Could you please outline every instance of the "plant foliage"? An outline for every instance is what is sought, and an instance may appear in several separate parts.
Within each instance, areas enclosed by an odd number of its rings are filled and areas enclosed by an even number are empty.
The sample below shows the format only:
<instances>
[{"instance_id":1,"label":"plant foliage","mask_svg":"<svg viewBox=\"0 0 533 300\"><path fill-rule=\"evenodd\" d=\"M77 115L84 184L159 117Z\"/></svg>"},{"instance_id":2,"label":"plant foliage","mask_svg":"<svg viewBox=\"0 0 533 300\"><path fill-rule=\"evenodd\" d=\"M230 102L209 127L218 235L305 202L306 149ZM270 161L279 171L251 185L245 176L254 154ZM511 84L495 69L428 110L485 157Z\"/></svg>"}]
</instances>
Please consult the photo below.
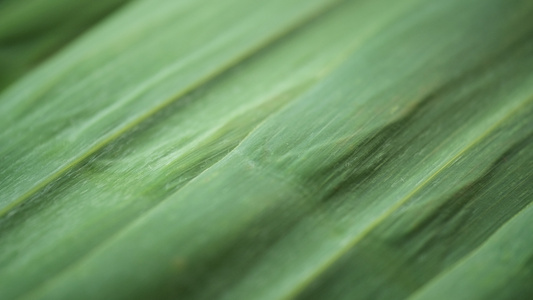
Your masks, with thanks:
<instances>
[{"instance_id":1,"label":"plant foliage","mask_svg":"<svg viewBox=\"0 0 533 300\"><path fill-rule=\"evenodd\" d=\"M0 63L11 66L0 71L5 87L0 99L0 299L502 299L533 299L533 14L532 0L271 0L267 1L237 0L123 1L5 0L0 20ZM77 7L75 21L68 7Z\"/></svg>"}]
</instances>

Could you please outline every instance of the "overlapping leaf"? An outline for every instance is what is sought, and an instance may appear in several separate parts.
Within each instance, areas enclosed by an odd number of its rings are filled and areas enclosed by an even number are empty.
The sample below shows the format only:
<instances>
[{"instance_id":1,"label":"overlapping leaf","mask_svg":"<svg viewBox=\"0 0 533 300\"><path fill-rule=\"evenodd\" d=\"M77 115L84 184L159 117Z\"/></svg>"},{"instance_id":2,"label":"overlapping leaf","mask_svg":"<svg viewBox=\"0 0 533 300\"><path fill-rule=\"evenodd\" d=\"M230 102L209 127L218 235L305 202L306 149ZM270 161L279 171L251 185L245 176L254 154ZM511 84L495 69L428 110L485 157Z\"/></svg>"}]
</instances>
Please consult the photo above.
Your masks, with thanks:
<instances>
[{"instance_id":1,"label":"overlapping leaf","mask_svg":"<svg viewBox=\"0 0 533 300\"><path fill-rule=\"evenodd\" d=\"M35 65L44 60L53 53L61 49L64 45L110 13L128 2L127 0L90 1L86 0L71 1L63 0L49 0L45 1L35 0L20 1L16 0L5 0L0 5L0 90L3 89Z\"/></svg>"}]
</instances>

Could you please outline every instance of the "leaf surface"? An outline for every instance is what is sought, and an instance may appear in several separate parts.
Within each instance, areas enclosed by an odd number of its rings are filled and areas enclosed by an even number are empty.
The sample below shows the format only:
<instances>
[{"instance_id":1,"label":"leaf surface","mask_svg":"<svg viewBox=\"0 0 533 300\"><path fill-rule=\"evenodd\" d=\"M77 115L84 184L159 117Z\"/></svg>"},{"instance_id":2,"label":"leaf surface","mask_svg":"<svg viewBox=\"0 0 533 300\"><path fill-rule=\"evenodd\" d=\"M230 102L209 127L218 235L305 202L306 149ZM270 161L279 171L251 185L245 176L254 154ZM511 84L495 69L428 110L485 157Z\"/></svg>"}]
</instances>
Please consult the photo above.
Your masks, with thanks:
<instances>
[{"instance_id":1,"label":"leaf surface","mask_svg":"<svg viewBox=\"0 0 533 300\"><path fill-rule=\"evenodd\" d=\"M533 2L517 0L379 1L269 1L260 11L252 1L239 0L163 2L138 1L124 8L0 95L1 122L8 129L0 134L2 158L0 241L0 298L17 299L449 299L449 295L471 299L527 298L533 292L527 283L533 279L528 221L533 197L533 22Z\"/></svg>"}]
</instances>

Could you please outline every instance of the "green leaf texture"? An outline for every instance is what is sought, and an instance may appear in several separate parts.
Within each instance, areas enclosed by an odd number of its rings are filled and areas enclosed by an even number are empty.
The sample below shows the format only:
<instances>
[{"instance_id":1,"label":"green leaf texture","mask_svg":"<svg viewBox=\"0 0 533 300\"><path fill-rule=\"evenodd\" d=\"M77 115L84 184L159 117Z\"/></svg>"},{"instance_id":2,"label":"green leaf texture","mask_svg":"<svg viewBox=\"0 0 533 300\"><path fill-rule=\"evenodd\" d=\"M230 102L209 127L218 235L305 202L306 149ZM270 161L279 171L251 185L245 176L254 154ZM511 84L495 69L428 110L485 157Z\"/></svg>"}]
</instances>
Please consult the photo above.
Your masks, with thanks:
<instances>
[{"instance_id":1,"label":"green leaf texture","mask_svg":"<svg viewBox=\"0 0 533 300\"><path fill-rule=\"evenodd\" d=\"M114 0L100 1L78 0L74 1L66 0L1 0L0 5L0 91L33 67L60 49L71 40L128 1L129 0Z\"/></svg>"},{"instance_id":2,"label":"green leaf texture","mask_svg":"<svg viewBox=\"0 0 533 300\"><path fill-rule=\"evenodd\" d=\"M97 23L84 22L86 31L4 90L0 102L0 299L491 299L533 299L533 23L533 1L523 0L273 0L260 2L248 0L131 0ZM28 15L20 14L6 28L15 33ZM44 0L42 10L52 13L54 4L64 0ZM38 1L22 0L21 7ZM122 1L99 5L109 8Z\"/></svg>"}]
</instances>

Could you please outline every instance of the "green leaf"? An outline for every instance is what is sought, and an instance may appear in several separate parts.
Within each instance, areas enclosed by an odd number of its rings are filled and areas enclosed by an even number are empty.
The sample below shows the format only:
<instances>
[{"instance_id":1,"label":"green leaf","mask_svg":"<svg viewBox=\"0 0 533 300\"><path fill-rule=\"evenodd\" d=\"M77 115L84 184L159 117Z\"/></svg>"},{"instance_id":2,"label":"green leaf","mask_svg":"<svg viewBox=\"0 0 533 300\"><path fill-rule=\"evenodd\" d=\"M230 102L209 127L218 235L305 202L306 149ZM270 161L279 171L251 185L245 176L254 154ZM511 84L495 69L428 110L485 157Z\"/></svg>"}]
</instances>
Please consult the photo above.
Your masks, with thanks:
<instances>
[{"instance_id":1,"label":"green leaf","mask_svg":"<svg viewBox=\"0 0 533 300\"><path fill-rule=\"evenodd\" d=\"M103 18L127 2L127 0L116 0L100 1L78 0L74 1L66 0L26 0L22 1L16 0L4 0L0 5L0 90L31 69L35 65L41 62L60 49L71 40L82 33Z\"/></svg>"},{"instance_id":2,"label":"green leaf","mask_svg":"<svg viewBox=\"0 0 533 300\"><path fill-rule=\"evenodd\" d=\"M246 0L193 0L183 1L137 1L124 6L0 94L0 193L0 299L517 299L533 297L533 258L531 217L533 194L533 61L533 2L517 0L390 1L274 0L262 3Z\"/></svg>"}]
</instances>

